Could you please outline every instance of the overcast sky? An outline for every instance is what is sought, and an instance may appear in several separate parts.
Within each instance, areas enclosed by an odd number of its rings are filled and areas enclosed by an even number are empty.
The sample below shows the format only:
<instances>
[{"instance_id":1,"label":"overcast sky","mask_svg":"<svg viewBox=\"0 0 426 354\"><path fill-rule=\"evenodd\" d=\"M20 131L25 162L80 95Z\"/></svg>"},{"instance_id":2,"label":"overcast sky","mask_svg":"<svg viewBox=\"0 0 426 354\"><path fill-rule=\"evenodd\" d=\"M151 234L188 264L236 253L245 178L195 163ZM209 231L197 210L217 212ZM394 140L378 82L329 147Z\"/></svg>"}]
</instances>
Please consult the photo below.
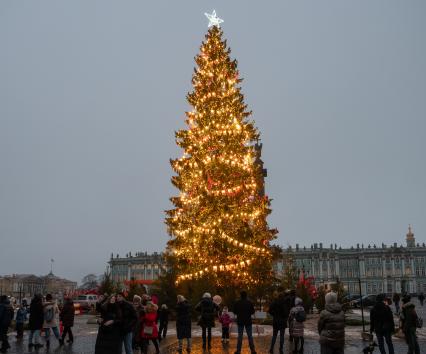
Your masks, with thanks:
<instances>
[{"instance_id":1,"label":"overcast sky","mask_svg":"<svg viewBox=\"0 0 426 354\"><path fill-rule=\"evenodd\" d=\"M234 58L238 60L246 102L261 133L265 166L268 170L266 193L273 199L270 225L279 229L278 243L310 246L313 242L346 246L357 244L404 242L408 224L412 223L417 242L426 242L426 1L341 1L163 1L22 1L2 0L0 7L0 274L21 273L47 274L50 269L50 258L55 259L54 274L79 281L87 272L103 273L111 252L162 251L168 239L162 211L171 207L168 198L177 193L170 183L172 172L168 160L182 155L174 141L174 131L184 127L184 112L189 109L185 97L190 90L195 56L207 30L204 12L216 9Z\"/></svg>"}]
</instances>

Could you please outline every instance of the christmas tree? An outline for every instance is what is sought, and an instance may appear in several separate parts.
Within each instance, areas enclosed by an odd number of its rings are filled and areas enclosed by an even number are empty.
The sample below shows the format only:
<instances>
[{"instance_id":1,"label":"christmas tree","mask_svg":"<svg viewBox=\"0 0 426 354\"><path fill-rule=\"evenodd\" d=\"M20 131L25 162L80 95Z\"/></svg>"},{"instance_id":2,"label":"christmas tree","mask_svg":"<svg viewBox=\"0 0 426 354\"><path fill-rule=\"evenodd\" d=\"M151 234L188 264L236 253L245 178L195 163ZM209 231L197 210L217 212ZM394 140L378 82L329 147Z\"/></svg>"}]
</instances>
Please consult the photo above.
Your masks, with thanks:
<instances>
[{"instance_id":1,"label":"christmas tree","mask_svg":"<svg viewBox=\"0 0 426 354\"><path fill-rule=\"evenodd\" d=\"M193 89L186 97L192 107L191 111L186 112L187 129L176 132L176 142L184 151L183 157L170 161L176 175L172 177L172 183L180 190L180 195L170 199L176 208L167 211L166 223L172 239L168 243L167 252L176 268L177 283L206 277L211 279L219 286L229 285L248 286L258 284L272 273L271 261L272 257L269 242L275 237L276 231L269 229L266 218L269 213L270 200L264 194L264 183L263 170L260 162L259 134L253 123L247 118L252 114L247 109L241 89L236 60L230 60L230 50L222 38L223 32L219 26L219 21L214 12L209 19L211 25L199 52L195 59L197 66L192 79Z\"/></svg>"}]
</instances>

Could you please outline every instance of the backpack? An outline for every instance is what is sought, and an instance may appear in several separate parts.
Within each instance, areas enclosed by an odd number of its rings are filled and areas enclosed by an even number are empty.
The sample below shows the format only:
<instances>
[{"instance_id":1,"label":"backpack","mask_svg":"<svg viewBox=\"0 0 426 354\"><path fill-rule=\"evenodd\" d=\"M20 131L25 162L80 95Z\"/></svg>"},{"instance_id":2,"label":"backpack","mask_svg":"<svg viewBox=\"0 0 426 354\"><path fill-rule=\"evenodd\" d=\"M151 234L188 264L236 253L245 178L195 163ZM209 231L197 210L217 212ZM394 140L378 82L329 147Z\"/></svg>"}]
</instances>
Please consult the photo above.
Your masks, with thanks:
<instances>
[{"instance_id":1,"label":"backpack","mask_svg":"<svg viewBox=\"0 0 426 354\"><path fill-rule=\"evenodd\" d=\"M295 313L295 318L297 322L304 322L306 319L306 312L304 310L300 310Z\"/></svg>"},{"instance_id":2,"label":"backpack","mask_svg":"<svg viewBox=\"0 0 426 354\"><path fill-rule=\"evenodd\" d=\"M54 310L52 306L48 308L44 315L44 318L46 322L52 322L54 318Z\"/></svg>"}]
</instances>

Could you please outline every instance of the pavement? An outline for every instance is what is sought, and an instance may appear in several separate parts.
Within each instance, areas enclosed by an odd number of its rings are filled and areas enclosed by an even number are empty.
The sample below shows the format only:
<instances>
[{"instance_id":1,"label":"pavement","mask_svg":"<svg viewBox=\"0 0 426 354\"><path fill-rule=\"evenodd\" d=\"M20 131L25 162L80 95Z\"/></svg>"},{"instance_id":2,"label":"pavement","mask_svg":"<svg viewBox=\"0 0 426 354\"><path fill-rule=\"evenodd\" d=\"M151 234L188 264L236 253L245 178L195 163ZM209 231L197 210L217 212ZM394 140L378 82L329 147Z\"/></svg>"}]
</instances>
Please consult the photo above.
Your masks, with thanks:
<instances>
[{"instance_id":1,"label":"pavement","mask_svg":"<svg viewBox=\"0 0 426 354\"><path fill-rule=\"evenodd\" d=\"M9 334L9 338L12 348L7 352L11 354L43 354L47 353L62 354L93 354L94 350L98 326L95 324L87 324L87 320L94 316L83 315L76 317L73 329L75 340L72 345L65 344L61 348L53 337L51 337L51 349L42 348L37 350L28 348L28 334L26 333L24 339L20 341L16 340L13 333ZM200 327L193 323L192 332L193 339L192 354L217 354L221 353L232 354L235 352L236 344L236 339L235 326L231 333L231 339L228 345L221 344L221 329L217 325L212 331L212 349L208 352L202 352L201 332ZM304 354L317 354L320 352L316 330L316 326L318 315L310 315L305 323L305 347ZM361 332L362 328L358 326L346 326L346 342L345 353L349 354L362 353L362 349L368 344L361 340ZM258 354L267 354L269 349L272 332L272 326L258 326L254 325L253 330L256 349ZM174 322L170 322L167 338L160 343L160 350L162 354L167 354L176 353L177 349L176 331ZM395 337L393 340L396 354L403 354L407 353L407 347L403 339ZM421 351L422 354L426 354L426 329L422 328L418 333ZM244 337L242 354L249 354L248 342L246 337ZM420 315L426 319L426 307L416 306ZM288 332L286 332L285 354L291 353L288 338ZM149 353L155 353L154 346L150 344ZM276 343L275 353L278 353L278 343ZM373 353L379 353L377 347ZM369 318L368 310L365 317Z\"/></svg>"}]
</instances>

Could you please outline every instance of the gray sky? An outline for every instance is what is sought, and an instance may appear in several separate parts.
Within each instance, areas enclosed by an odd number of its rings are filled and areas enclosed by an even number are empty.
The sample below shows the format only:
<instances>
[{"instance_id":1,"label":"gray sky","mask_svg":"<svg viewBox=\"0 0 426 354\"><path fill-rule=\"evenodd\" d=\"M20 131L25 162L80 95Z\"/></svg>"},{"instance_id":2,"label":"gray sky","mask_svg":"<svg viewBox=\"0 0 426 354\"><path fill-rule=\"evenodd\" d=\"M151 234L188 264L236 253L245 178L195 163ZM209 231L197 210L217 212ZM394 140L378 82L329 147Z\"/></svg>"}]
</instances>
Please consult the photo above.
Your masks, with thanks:
<instances>
[{"instance_id":1,"label":"gray sky","mask_svg":"<svg viewBox=\"0 0 426 354\"><path fill-rule=\"evenodd\" d=\"M174 131L184 126L184 113L188 108L185 97L190 88L195 56L207 30L204 12L216 9L234 58L238 59L246 101L260 130L264 146L263 159L268 170L267 193L273 200L269 223L280 230L278 243L309 245L314 242L335 243L345 246L361 243L402 243L409 223L413 224L417 241L425 243L426 225L426 20L426 1L341 1L168 1L21 1L3 0L0 6L0 274L15 273L45 274L50 270L50 258L55 258L55 273L78 281L89 272L102 273L111 252L123 254L129 251L161 251L168 239L164 223L164 210L171 207L168 198L177 193L169 182L172 172L168 160L182 155L174 141Z\"/></svg>"}]
</instances>

